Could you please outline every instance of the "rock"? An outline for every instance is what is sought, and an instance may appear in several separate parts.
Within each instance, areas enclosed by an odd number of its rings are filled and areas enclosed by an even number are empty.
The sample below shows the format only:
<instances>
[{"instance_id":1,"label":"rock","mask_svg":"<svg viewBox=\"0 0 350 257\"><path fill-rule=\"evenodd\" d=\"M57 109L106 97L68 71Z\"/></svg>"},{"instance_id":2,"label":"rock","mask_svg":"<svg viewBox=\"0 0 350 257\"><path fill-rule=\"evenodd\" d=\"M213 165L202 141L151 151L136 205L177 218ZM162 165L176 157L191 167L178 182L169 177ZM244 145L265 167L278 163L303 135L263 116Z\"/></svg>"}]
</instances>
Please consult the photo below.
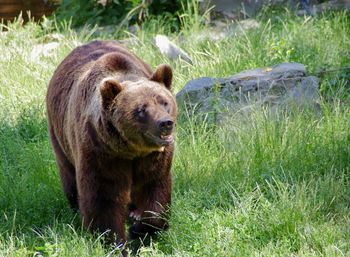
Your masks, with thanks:
<instances>
[{"instance_id":1,"label":"rock","mask_svg":"<svg viewBox=\"0 0 350 257\"><path fill-rule=\"evenodd\" d=\"M235 20L244 18L245 19L253 16L257 14L262 7L267 4L274 5L279 4L284 6L291 1L283 0L238 0L234 1L230 0L203 0L199 2L199 8L203 14L207 9L211 7L211 14L215 18L219 17L227 19L233 19Z\"/></svg>"},{"instance_id":2,"label":"rock","mask_svg":"<svg viewBox=\"0 0 350 257\"><path fill-rule=\"evenodd\" d=\"M109 36L114 35L118 30L118 26L114 25L107 25L105 26L97 26L92 29L92 34L94 37L98 37ZM90 28L86 27L82 26L84 27L79 28L78 32L79 31L80 31L84 32Z\"/></svg>"},{"instance_id":3,"label":"rock","mask_svg":"<svg viewBox=\"0 0 350 257\"><path fill-rule=\"evenodd\" d=\"M238 21L237 23L237 27L241 29L242 30L256 29L260 27L260 23L257 20L253 19L246 19L244 20Z\"/></svg>"},{"instance_id":4,"label":"rock","mask_svg":"<svg viewBox=\"0 0 350 257\"><path fill-rule=\"evenodd\" d=\"M275 6L286 7L291 9L302 8L298 14L304 14L309 13L314 14L319 13L320 10L332 9L339 10L349 10L350 6L350 0L338 0L324 1L310 0L306 1L294 0L293 1L287 0L238 0L234 1L230 0L200 0L199 3L199 10L204 14L210 7L211 18L217 19L218 18L232 20L244 19L255 16L263 7L265 5L270 5ZM316 4L320 2L326 2L321 4ZM316 9L312 10L314 5Z\"/></svg>"},{"instance_id":5,"label":"rock","mask_svg":"<svg viewBox=\"0 0 350 257\"><path fill-rule=\"evenodd\" d=\"M53 42L60 42L64 40L65 38L63 34L57 33L51 33L53 34L49 34L45 35L44 40L44 42L48 42L47 43L55 41Z\"/></svg>"},{"instance_id":6,"label":"rock","mask_svg":"<svg viewBox=\"0 0 350 257\"><path fill-rule=\"evenodd\" d=\"M136 25L132 25L128 27L128 32L132 34L133 35L137 35L137 33L141 30L140 26L135 24Z\"/></svg>"},{"instance_id":7,"label":"rock","mask_svg":"<svg viewBox=\"0 0 350 257\"><path fill-rule=\"evenodd\" d=\"M196 34L192 36L193 40L198 41L203 41L207 40L214 41L220 41L230 36L226 29L220 30L215 29L211 28L207 28L205 29L197 34ZM188 40L192 40L191 37L190 39L186 39Z\"/></svg>"},{"instance_id":8,"label":"rock","mask_svg":"<svg viewBox=\"0 0 350 257\"><path fill-rule=\"evenodd\" d=\"M167 36L161 35L156 35L154 38L154 42L156 46L162 54L172 60L181 59L191 64L193 64L191 59L187 53L177 46L166 37Z\"/></svg>"},{"instance_id":9,"label":"rock","mask_svg":"<svg viewBox=\"0 0 350 257\"><path fill-rule=\"evenodd\" d=\"M263 1L259 0L260 1L253 0L255 1L249 0L240 0L236 1L228 0L202 0L204 1L200 1L200 6L199 6L201 10L205 10L209 7L212 7L212 12L213 12L217 15L219 14L224 16L226 18L232 17L232 16L236 18L240 15L240 16L244 16L244 18L253 16L260 9L263 4Z\"/></svg>"},{"instance_id":10,"label":"rock","mask_svg":"<svg viewBox=\"0 0 350 257\"><path fill-rule=\"evenodd\" d=\"M240 117L247 117L251 110L267 107L273 112L280 110L291 110L295 108L314 108L318 110L319 91L318 88L318 78L313 76L307 76L304 65L297 63L282 63L271 67L254 69L245 71L227 78L217 78L203 77L189 81L184 87L176 96L177 101L180 109L185 110L190 114L204 114L211 121L222 124L229 118L230 120L233 116Z\"/></svg>"},{"instance_id":11,"label":"rock","mask_svg":"<svg viewBox=\"0 0 350 257\"><path fill-rule=\"evenodd\" d=\"M350 1L348 0L332 0L320 4L310 5L309 8L311 10L305 10L305 8L301 10L300 10L296 13L301 16L304 15L319 15L324 12L327 11L333 10L338 11L345 10L350 11Z\"/></svg>"},{"instance_id":12,"label":"rock","mask_svg":"<svg viewBox=\"0 0 350 257\"><path fill-rule=\"evenodd\" d=\"M51 43L43 44L39 44L34 46L31 52L30 56L33 61L38 61L43 55L43 57L47 57L51 55L55 49L59 47L60 43L56 42L49 42Z\"/></svg>"},{"instance_id":13,"label":"rock","mask_svg":"<svg viewBox=\"0 0 350 257\"><path fill-rule=\"evenodd\" d=\"M260 28L260 24L257 20L253 19L245 19L247 20L243 20L235 22L225 22L217 20L212 21L210 27L206 28L198 34L194 34L193 38L197 41L211 40L212 41L219 41L229 37L241 34L248 30Z\"/></svg>"}]
</instances>

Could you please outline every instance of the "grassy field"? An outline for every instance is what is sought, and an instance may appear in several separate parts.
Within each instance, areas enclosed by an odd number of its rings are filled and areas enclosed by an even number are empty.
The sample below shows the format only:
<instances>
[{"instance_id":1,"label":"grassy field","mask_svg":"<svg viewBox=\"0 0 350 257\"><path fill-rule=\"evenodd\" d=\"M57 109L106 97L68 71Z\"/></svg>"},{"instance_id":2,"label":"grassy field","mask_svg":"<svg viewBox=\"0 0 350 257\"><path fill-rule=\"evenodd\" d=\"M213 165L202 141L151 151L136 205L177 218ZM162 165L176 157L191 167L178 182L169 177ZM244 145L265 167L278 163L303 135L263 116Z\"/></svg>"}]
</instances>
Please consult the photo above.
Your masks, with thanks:
<instances>
[{"instance_id":1,"label":"grassy field","mask_svg":"<svg viewBox=\"0 0 350 257\"><path fill-rule=\"evenodd\" d=\"M233 125L229 128L209 128L203 123L196 123L189 119L183 119L177 127L176 154L173 167L174 186L172 212L169 231L160 235L148 246L141 247L137 252L142 256L350 256L350 94L349 74L343 71L326 74L320 81L322 115L304 112L288 116L283 114L275 121L270 121L264 112L255 112L251 126ZM6 34L0 35L0 256L119 256L118 252L103 245L99 239L99 235L92 235L82 228L80 218L70 210L62 192L55 162L48 139L47 126L44 101L48 82L58 64L78 43L95 39L87 29L76 33L67 27L57 29L62 35L59 46L49 57L33 58L32 49L37 44L51 41L54 25L41 26L31 23L23 27L13 23ZM176 93L190 79L202 76L227 76L246 69L271 65L286 61L304 63L309 73L313 73L322 68L337 68L350 65L350 17L343 12L312 18L296 17L287 11L280 15L259 16L260 28L239 33L218 42L196 41L196 33L203 29L194 20L188 19L181 33L170 36L191 55L194 65L190 66L180 61L172 62L162 57L152 45L151 38L157 32L166 33L170 30L160 19L147 22L136 36L136 42L128 47L153 67L163 62L170 63L174 69L174 87ZM128 36L124 32L113 35L103 34L102 38L118 39Z\"/></svg>"}]
</instances>

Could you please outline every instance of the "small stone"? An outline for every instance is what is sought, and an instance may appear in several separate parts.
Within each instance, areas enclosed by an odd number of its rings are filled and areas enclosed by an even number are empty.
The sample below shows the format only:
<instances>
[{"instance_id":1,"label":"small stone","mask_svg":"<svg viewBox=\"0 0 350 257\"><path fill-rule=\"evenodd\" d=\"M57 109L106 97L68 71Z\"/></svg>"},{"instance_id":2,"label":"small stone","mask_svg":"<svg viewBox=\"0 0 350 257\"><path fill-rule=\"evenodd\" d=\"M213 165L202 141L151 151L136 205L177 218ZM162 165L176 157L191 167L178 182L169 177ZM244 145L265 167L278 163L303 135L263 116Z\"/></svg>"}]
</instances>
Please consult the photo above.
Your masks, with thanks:
<instances>
[{"instance_id":1,"label":"small stone","mask_svg":"<svg viewBox=\"0 0 350 257\"><path fill-rule=\"evenodd\" d=\"M166 36L162 35L155 35L154 40L155 44L161 53L165 56L172 60L181 59L191 64L193 64L191 59L189 55L183 50L177 46L172 42Z\"/></svg>"},{"instance_id":2,"label":"small stone","mask_svg":"<svg viewBox=\"0 0 350 257\"><path fill-rule=\"evenodd\" d=\"M34 46L31 52L30 56L33 61L38 61L42 56L46 57L50 56L55 49L59 47L59 43L57 42L50 42L52 43L43 44L39 44Z\"/></svg>"}]
</instances>

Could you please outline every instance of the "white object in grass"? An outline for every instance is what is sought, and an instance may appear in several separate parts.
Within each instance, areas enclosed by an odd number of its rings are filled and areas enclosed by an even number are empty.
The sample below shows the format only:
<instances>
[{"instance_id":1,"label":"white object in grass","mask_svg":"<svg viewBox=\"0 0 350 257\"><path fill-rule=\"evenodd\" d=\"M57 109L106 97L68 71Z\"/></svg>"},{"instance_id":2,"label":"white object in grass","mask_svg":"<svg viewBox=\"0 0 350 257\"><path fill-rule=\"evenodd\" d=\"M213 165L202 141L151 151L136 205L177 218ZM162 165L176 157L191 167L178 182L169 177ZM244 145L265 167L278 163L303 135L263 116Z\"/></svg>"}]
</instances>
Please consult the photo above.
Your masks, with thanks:
<instances>
[{"instance_id":1,"label":"white object in grass","mask_svg":"<svg viewBox=\"0 0 350 257\"><path fill-rule=\"evenodd\" d=\"M155 44L161 53L170 59L175 60L180 58L189 63L192 64L192 61L188 54L169 40L167 36L161 35L156 35L154 38Z\"/></svg>"}]
</instances>

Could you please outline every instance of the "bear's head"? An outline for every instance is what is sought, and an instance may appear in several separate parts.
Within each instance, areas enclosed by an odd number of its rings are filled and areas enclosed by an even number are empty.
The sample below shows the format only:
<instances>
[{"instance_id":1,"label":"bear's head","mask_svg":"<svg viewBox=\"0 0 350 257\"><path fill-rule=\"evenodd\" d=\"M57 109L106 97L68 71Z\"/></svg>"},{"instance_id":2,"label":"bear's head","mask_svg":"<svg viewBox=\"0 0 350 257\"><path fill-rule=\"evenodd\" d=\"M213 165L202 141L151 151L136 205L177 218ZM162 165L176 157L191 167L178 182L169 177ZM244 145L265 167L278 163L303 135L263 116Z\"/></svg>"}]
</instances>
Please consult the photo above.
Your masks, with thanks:
<instances>
[{"instance_id":1,"label":"bear's head","mask_svg":"<svg viewBox=\"0 0 350 257\"><path fill-rule=\"evenodd\" d=\"M143 78L137 81L125 81L120 83L113 78L106 78L101 82L100 91L102 99L102 104L108 120L116 129L123 139L135 148L143 152L162 151L164 147L173 143L174 139L174 133L177 111L176 102L171 92L172 72L170 66L164 64L159 66L149 79Z\"/></svg>"}]
</instances>

